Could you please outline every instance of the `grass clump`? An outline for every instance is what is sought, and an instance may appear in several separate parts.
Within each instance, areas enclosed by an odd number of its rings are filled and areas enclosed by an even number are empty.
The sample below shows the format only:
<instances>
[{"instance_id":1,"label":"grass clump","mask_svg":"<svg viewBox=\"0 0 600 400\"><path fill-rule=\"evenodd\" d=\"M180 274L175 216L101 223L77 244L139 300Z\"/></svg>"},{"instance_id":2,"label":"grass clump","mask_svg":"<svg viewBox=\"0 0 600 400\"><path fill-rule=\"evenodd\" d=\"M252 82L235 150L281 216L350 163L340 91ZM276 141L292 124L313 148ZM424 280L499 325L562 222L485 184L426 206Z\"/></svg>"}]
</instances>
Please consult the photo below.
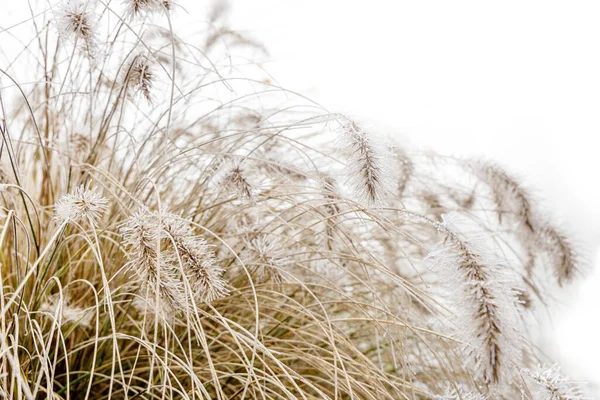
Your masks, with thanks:
<instances>
[{"instance_id":1,"label":"grass clump","mask_svg":"<svg viewBox=\"0 0 600 400\"><path fill-rule=\"evenodd\" d=\"M19 399L155 399L159 398L214 399L582 399L581 392L556 368L534 367L547 362L527 333L535 327L536 310L545 307L557 288L571 282L578 273L577 252L561 229L545 220L523 187L496 165L416 153L383 140L358 123L278 86L249 58L264 48L227 26L226 7L219 3L211 12L205 28L185 39L175 27L184 2L150 0L114 2L66 0L53 5L31 2L31 17L2 32L4 42L14 43L2 61L1 120L0 386L1 396Z\"/></svg>"}]
</instances>

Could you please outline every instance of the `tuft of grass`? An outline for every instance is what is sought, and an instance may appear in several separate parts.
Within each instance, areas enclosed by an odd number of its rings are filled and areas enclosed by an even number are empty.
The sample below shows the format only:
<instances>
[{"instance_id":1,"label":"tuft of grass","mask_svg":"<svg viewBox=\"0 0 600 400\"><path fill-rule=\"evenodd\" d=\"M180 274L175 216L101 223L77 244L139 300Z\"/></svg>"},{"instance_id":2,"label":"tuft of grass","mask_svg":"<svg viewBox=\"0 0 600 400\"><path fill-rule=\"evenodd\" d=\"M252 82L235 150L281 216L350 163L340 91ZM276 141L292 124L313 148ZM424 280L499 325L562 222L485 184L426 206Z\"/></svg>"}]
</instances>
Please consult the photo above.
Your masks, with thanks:
<instances>
[{"instance_id":1,"label":"tuft of grass","mask_svg":"<svg viewBox=\"0 0 600 400\"><path fill-rule=\"evenodd\" d=\"M580 266L572 239L545 217L528 191L503 169L490 163L417 153L396 143L392 146L356 122L275 84L251 57L265 54L263 46L230 28L224 1L207 11L206 26L188 39L178 29L176 11L184 10L184 2L145 0L115 2L64 0L55 5L32 1L29 18L1 32L7 49L0 61L0 134L0 397L19 399L482 399L583 399L579 386L559 373L558 367L534 369L550 360L538 350L529 333L560 288L573 280Z\"/></svg>"}]
</instances>

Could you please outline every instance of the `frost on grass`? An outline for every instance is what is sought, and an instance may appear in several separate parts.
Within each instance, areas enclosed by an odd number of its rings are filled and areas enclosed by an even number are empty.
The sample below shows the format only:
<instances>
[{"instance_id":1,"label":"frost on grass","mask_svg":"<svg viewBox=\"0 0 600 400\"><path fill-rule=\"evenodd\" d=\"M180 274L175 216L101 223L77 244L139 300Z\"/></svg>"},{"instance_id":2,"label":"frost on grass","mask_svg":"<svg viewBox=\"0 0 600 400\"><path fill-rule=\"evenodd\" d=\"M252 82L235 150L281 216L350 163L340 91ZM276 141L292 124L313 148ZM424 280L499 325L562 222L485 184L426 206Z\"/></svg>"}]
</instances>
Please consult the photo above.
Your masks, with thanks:
<instances>
[{"instance_id":1,"label":"frost on grass","mask_svg":"<svg viewBox=\"0 0 600 400\"><path fill-rule=\"evenodd\" d=\"M219 267L213 250L206 240L194 234L188 222L174 214L151 212L146 208L142 208L131 216L122 229L124 242L131 252L132 258L129 263L129 267L149 289L173 309L190 310L195 306L190 302L209 303L227 296L229 292L226 281L223 277L224 270ZM186 284L191 285L191 294L186 291ZM160 305L154 304L154 308L160 309Z\"/></svg>"},{"instance_id":2,"label":"frost on grass","mask_svg":"<svg viewBox=\"0 0 600 400\"><path fill-rule=\"evenodd\" d=\"M381 138L377 138L367 132L355 122L350 122L343 126L339 139L339 144L347 159L347 168L346 173L349 184L360 202L368 206L380 205L384 202L394 184L391 177L389 149L382 143Z\"/></svg>"},{"instance_id":3,"label":"frost on grass","mask_svg":"<svg viewBox=\"0 0 600 400\"><path fill-rule=\"evenodd\" d=\"M226 3L219 0L190 37L183 35L175 2L153 0L55 1L46 10L41 3L22 2L27 14L36 16L0 33L8 55L0 60L16 83L2 85L1 157L0 197L0 389L6 398L170 398L429 399L446 392L444 399L582 399L574 384L553 369L536 371L533 365L551 362L530 336L561 290L579 274L579 259L571 237L545 212L524 185L497 165L414 151L400 142L390 146L372 129L361 126L348 116L332 113L296 93L280 88L262 66L250 61L264 49L229 25ZM462 220L447 219L453 213L464 216ZM546 286L546 277L560 285ZM69 293L62 300L55 293Z\"/></svg>"},{"instance_id":4,"label":"frost on grass","mask_svg":"<svg viewBox=\"0 0 600 400\"><path fill-rule=\"evenodd\" d=\"M530 379L535 383L536 389L534 389L535 398L546 400L590 400L590 398L585 396L582 391L582 383L574 381L561 373L560 366L556 364L552 366L540 365L535 370L525 369L522 372L523 375Z\"/></svg>"},{"instance_id":5,"label":"frost on grass","mask_svg":"<svg viewBox=\"0 0 600 400\"><path fill-rule=\"evenodd\" d=\"M247 248L243 255L246 263L250 268L253 274L258 282L268 282L281 283L283 279L282 273L283 261L282 257L283 251L280 241L275 239L269 238L263 235L245 241Z\"/></svg>"},{"instance_id":6,"label":"frost on grass","mask_svg":"<svg viewBox=\"0 0 600 400\"><path fill-rule=\"evenodd\" d=\"M228 296L229 290L227 287L227 283L222 276L225 271L217 265L217 261L213 250L206 240L200 237L195 235L188 223L180 217L171 214L167 214L162 217L163 223L163 228L168 237L167 239L172 241L178 262L183 266L183 271L192 286L195 299L203 303L209 303L217 299Z\"/></svg>"},{"instance_id":7,"label":"frost on grass","mask_svg":"<svg viewBox=\"0 0 600 400\"><path fill-rule=\"evenodd\" d=\"M514 374L513 364L520 365L523 345L520 330L520 324L516 293L512 290L511 277L505 273L507 266L493 259L494 257L470 240L459 235L455 223L457 216L445 216L444 221L438 225L440 231L446 236L428 256L433 270L439 274L441 282L446 286L455 310L455 324L458 329L457 336L462 339L473 369L486 384L498 384L505 380L510 380Z\"/></svg>"},{"instance_id":8,"label":"frost on grass","mask_svg":"<svg viewBox=\"0 0 600 400\"><path fill-rule=\"evenodd\" d=\"M183 304L181 286L177 279L177 273L173 265L172 254L162 251L160 242L162 230L161 216L157 213L151 212L146 208L142 207L129 218L123 225L121 230L124 243L130 255L130 260L126 266L140 279L144 288L148 288L151 293L149 297L155 295L168 306L174 309L181 308Z\"/></svg>"},{"instance_id":9,"label":"frost on grass","mask_svg":"<svg viewBox=\"0 0 600 400\"><path fill-rule=\"evenodd\" d=\"M139 17L146 17L162 13L169 13L175 8L176 2L175 0L122 0L125 7L125 15L132 19Z\"/></svg>"},{"instance_id":10,"label":"frost on grass","mask_svg":"<svg viewBox=\"0 0 600 400\"><path fill-rule=\"evenodd\" d=\"M255 202L258 189L258 184L254 178L254 173L248 171L252 171L252 168L248 168L248 162L244 163L240 161L235 160L233 161L224 161L218 168L214 175L213 179L218 187L225 192L237 196L238 199L252 203Z\"/></svg>"},{"instance_id":11,"label":"frost on grass","mask_svg":"<svg viewBox=\"0 0 600 400\"><path fill-rule=\"evenodd\" d=\"M97 3L95 0L67 0L60 4L56 17L56 22L58 31L61 36L69 40L78 41L91 57L96 54L98 43L98 16L95 10Z\"/></svg>"},{"instance_id":12,"label":"frost on grass","mask_svg":"<svg viewBox=\"0 0 600 400\"><path fill-rule=\"evenodd\" d=\"M133 90L134 94L139 94L145 98L148 103L152 103L153 93L152 91L155 84L156 74L154 71L153 62L146 53L140 53L133 59L126 77L126 84L130 86Z\"/></svg>"},{"instance_id":13,"label":"frost on grass","mask_svg":"<svg viewBox=\"0 0 600 400\"><path fill-rule=\"evenodd\" d=\"M457 389L452 388L448 388L447 392L443 395L434 397L434 400L490 400L482 394L470 391L463 390L463 386L459 385Z\"/></svg>"},{"instance_id":14,"label":"frost on grass","mask_svg":"<svg viewBox=\"0 0 600 400\"><path fill-rule=\"evenodd\" d=\"M541 215L536 208L531 195L518 180L510 175L499 166L488 162L479 161L469 163L469 167L477 177L489 187L496 209L499 221L514 230L514 221L519 225L514 234L519 236L520 242L532 253L529 257L533 256L537 253L542 253L546 256L554 270L555 277L560 286L572 281L577 272L578 258L577 250L567 235L558 227ZM529 270L533 266L528 266Z\"/></svg>"}]
</instances>

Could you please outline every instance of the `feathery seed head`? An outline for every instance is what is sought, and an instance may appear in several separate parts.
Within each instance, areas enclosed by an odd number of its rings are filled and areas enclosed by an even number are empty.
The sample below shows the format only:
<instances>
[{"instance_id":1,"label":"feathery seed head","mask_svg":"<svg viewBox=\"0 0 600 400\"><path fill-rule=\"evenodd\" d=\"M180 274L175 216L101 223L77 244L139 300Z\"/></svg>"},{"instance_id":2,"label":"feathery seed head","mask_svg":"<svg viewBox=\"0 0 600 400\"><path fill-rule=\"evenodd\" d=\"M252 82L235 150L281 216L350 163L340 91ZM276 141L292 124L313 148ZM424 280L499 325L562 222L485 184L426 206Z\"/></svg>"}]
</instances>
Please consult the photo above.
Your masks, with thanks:
<instances>
[{"instance_id":1,"label":"feathery seed head","mask_svg":"<svg viewBox=\"0 0 600 400\"><path fill-rule=\"evenodd\" d=\"M124 0L126 10L125 11L125 15L132 19L136 17L140 17L149 16L153 14L160 13L168 12L173 9L175 4L175 0Z\"/></svg>"},{"instance_id":2,"label":"feathery seed head","mask_svg":"<svg viewBox=\"0 0 600 400\"><path fill-rule=\"evenodd\" d=\"M333 177L322 173L320 181L324 199L326 200L325 207L330 217L335 217L340 212L340 208L338 204L338 196L336 187L336 183Z\"/></svg>"},{"instance_id":3,"label":"feathery seed head","mask_svg":"<svg viewBox=\"0 0 600 400\"><path fill-rule=\"evenodd\" d=\"M156 77L153 68L152 62L148 56L142 53L136 56L132 62L126 78L127 80L126 84L131 86L136 94L140 93L150 104L152 101L152 91Z\"/></svg>"},{"instance_id":4,"label":"feathery seed head","mask_svg":"<svg viewBox=\"0 0 600 400\"><path fill-rule=\"evenodd\" d=\"M515 179L511 177L501 168L493 164L477 162L470 165L475 175L487 184L492 192L494 200L498 208L497 212L500 222L504 214L515 217L521 223L522 227L520 234L522 242L526 245L536 247L544 252L549 256L554 267L554 271L560 286L572 280L576 274L578 261L576 252L568 237L561 232L555 227L542 221L534 211L533 203L528 193Z\"/></svg>"},{"instance_id":5,"label":"feathery seed head","mask_svg":"<svg viewBox=\"0 0 600 400\"><path fill-rule=\"evenodd\" d=\"M227 173L223 179L223 185L227 187L232 187L237 189L238 197L241 198L252 199L253 197L252 188L247 180L244 176L242 167L240 165L236 165Z\"/></svg>"},{"instance_id":6,"label":"feathery seed head","mask_svg":"<svg viewBox=\"0 0 600 400\"><path fill-rule=\"evenodd\" d=\"M133 270L152 291L159 294L162 299L175 308L182 304L180 286L176 276L176 272L173 267L173 257L171 253L161 251L161 218L159 214L142 207L125 222L121 229L125 246L130 250L131 259L128 264L129 269Z\"/></svg>"},{"instance_id":7,"label":"feathery seed head","mask_svg":"<svg viewBox=\"0 0 600 400\"><path fill-rule=\"evenodd\" d=\"M491 163L479 162L472 162L470 167L475 175L489 186L495 203L498 208L497 212L500 223L506 213L511 216L521 223L525 229L531 232L535 229L535 222L533 212L533 205L529 194L516 179L512 177L503 169L497 165Z\"/></svg>"},{"instance_id":8,"label":"feathery seed head","mask_svg":"<svg viewBox=\"0 0 600 400\"><path fill-rule=\"evenodd\" d=\"M479 376L486 385L495 385L510 378L514 375L511 365L522 358L522 336L519 329L520 325L517 295L512 289L514 285L510 276L504 273L506 267L483 256L485 252L473 243L459 236L452 222L454 218L444 218L444 222L438 225L439 231L447 235L444 241L428 255L427 259L431 264L433 270L439 274L442 282L446 285L451 297L451 301L456 309L456 325L463 329L457 333L467 345L466 351L472 363L473 370L479 372Z\"/></svg>"},{"instance_id":9,"label":"feathery seed head","mask_svg":"<svg viewBox=\"0 0 600 400\"><path fill-rule=\"evenodd\" d=\"M414 172L415 168L414 164L409 155L403 150L399 148L394 148L397 162L401 173L398 174L398 179L397 192L399 197L403 196L405 191L408 186Z\"/></svg>"},{"instance_id":10,"label":"feathery seed head","mask_svg":"<svg viewBox=\"0 0 600 400\"><path fill-rule=\"evenodd\" d=\"M95 0L67 0L58 14L56 20L58 30L60 35L66 38L77 39L83 40L88 51L94 52L96 44L96 26L98 21L98 17L95 12Z\"/></svg>"},{"instance_id":11,"label":"feathery seed head","mask_svg":"<svg viewBox=\"0 0 600 400\"><path fill-rule=\"evenodd\" d=\"M350 122L343 127L339 142L342 149L348 158L347 170L348 182L359 200L368 206L378 205L384 202L394 185L389 169L389 149L379 141L354 122Z\"/></svg>"},{"instance_id":12,"label":"feathery seed head","mask_svg":"<svg viewBox=\"0 0 600 400\"><path fill-rule=\"evenodd\" d=\"M193 281L192 282L195 287L195 297L202 303L210 303L218 299L223 298L229 295L229 290L227 286L227 281L222 277L224 270L214 265L205 265L201 268L192 265L188 269L188 276L192 277Z\"/></svg>"},{"instance_id":13,"label":"feathery seed head","mask_svg":"<svg viewBox=\"0 0 600 400\"><path fill-rule=\"evenodd\" d=\"M176 5L176 1L174 0L163 0L161 1L163 9L163 10L170 11L172 11L173 10L175 5Z\"/></svg>"},{"instance_id":14,"label":"feathery seed head","mask_svg":"<svg viewBox=\"0 0 600 400\"><path fill-rule=\"evenodd\" d=\"M170 214L163 215L163 228L174 246L178 260L180 260L183 267L183 271L190 282L194 290L194 294L197 300L204 303L209 303L219 298L226 297L229 292L226 281L222 277L224 270L216 265L216 260L211 247L203 238L196 236L187 222L180 217Z\"/></svg>"},{"instance_id":15,"label":"feathery seed head","mask_svg":"<svg viewBox=\"0 0 600 400\"><path fill-rule=\"evenodd\" d=\"M326 247L330 250L333 248L334 242L333 243L335 229L334 229L340 209L338 202L338 196L336 192L336 183L332 176L325 174L321 174L320 178L320 182L325 202L323 205L327 214L327 218L325 224L324 240Z\"/></svg>"},{"instance_id":16,"label":"feathery seed head","mask_svg":"<svg viewBox=\"0 0 600 400\"><path fill-rule=\"evenodd\" d=\"M122 226L121 230L125 244L131 248L136 255L141 255L146 251L159 248L157 242L160 236L160 218L156 213L150 212L146 207L142 207L132 215Z\"/></svg>"},{"instance_id":17,"label":"feathery seed head","mask_svg":"<svg viewBox=\"0 0 600 400\"><path fill-rule=\"evenodd\" d=\"M251 203L255 202L256 183L252 182L251 176L247 173L247 169L243 167L241 163L237 161L225 161L216 172L214 177L215 183L227 192L234 193L237 195L238 199L247 201Z\"/></svg>"},{"instance_id":18,"label":"feathery seed head","mask_svg":"<svg viewBox=\"0 0 600 400\"><path fill-rule=\"evenodd\" d=\"M264 234L255 238L246 241L247 250L246 254L247 264L251 266L259 281L267 281L272 280L277 283L281 283L281 274L279 270L282 262L281 257L282 253L279 241L275 240L271 241Z\"/></svg>"},{"instance_id":19,"label":"feathery seed head","mask_svg":"<svg viewBox=\"0 0 600 400\"><path fill-rule=\"evenodd\" d=\"M54 205L55 214L55 218L61 222L69 221L78 222L88 219L95 225L101 217L102 213L106 211L108 200L100 195L96 188L90 189L82 185L76 188L74 192L65 195Z\"/></svg>"},{"instance_id":20,"label":"feathery seed head","mask_svg":"<svg viewBox=\"0 0 600 400\"><path fill-rule=\"evenodd\" d=\"M550 225L545 225L540 228L537 237L539 245L548 255L554 267L554 273L559 285L562 286L566 283L572 281L577 273L578 267L578 259L576 250L567 236L556 228Z\"/></svg>"}]
</instances>

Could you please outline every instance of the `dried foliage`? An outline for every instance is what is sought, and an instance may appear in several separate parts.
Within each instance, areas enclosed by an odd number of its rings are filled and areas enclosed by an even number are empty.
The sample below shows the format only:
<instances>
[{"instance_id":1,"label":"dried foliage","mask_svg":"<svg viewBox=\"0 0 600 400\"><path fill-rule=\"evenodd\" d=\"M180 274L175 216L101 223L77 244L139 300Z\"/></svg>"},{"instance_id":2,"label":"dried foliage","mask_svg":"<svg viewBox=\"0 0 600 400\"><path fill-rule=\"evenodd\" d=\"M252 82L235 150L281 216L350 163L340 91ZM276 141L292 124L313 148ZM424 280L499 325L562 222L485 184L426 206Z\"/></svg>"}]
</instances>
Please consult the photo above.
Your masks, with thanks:
<instances>
[{"instance_id":1,"label":"dried foliage","mask_svg":"<svg viewBox=\"0 0 600 400\"><path fill-rule=\"evenodd\" d=\"M207 28L186 41L178 30L177 2L155 0L110 2L66 0L47 10L47 2L32 3L31 19L2 31L3 43L13 42L2 62L1 110L0 221L0 397L22 399L453 399L583 399L581 387L559 374L557 368L535 370L535 365L549 362L529 336L540 314L579 270L577 252L568 236L544 214L523 186L497 165L413 152L396 142L392 148L383 137L346 116L331 113L298 95L272 84L261 67L248 62L262 47L227 25L227 5L222 1L206 12Z\"/></svg>"}]
</instances>

